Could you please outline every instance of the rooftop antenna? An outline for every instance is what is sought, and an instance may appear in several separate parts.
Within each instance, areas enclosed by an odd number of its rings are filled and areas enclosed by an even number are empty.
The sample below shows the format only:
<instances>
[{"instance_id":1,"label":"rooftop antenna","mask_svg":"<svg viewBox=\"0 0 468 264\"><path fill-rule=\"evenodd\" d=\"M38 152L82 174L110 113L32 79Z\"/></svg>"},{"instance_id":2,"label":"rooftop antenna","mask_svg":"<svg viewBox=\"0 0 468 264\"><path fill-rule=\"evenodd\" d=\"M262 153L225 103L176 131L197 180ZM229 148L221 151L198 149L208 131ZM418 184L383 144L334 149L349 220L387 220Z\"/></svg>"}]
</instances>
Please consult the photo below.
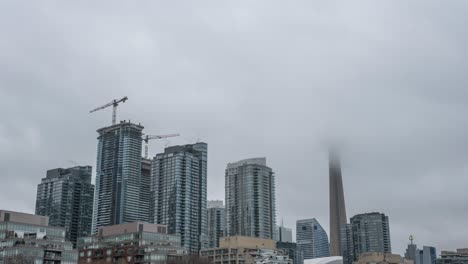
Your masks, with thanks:
<instances>
[{"instance_id":1,"label":"rooftop antenna","mask_svg":"<svg viewBox=\"0 0 468 264\"><path fill-rule=\"evenodd\" d=\"M413 235L410 235L409 238L411 245L413 245L414 238Z\"/></svg>"}]
</instances>

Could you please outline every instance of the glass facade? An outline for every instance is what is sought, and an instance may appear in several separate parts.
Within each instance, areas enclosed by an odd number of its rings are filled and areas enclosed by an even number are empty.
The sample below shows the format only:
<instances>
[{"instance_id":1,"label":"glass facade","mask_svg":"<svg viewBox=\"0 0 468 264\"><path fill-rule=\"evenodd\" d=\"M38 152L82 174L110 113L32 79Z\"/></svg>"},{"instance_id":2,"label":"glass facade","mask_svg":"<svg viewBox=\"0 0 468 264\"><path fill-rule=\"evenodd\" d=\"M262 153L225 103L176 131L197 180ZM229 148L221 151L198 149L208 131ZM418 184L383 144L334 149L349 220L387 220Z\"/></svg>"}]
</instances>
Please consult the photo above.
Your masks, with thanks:
<instances>
[{"instance_id":1,"label":"glass facade","mask_svg":"<svg viewBox=\"0 0 468 264\"><path fill-rule=\"evenodd\" d=\"M152 200L150 217L154 223L168 225L168 233L180 235L181 240L181 245L191 254L197 254L201 249L206 248L208 242L206 213L207 199L207 143L197 143L192 145L176 146L166 148L164 153L157 154L152 162L151 194Z\"/></svg>"},{"instance_id":2,"label":"glass facade","mask_svg":"<svg viewBox=\"0 0 468 264\"><path fill-rule=\"evenodd\" d=\"M36 215L49 216L49 225L53 226L64 227L66 231L66 238L75 244L78 237L91 235L93 197L94 193L94 187L91 183L92 166L79 166L66 169L59 168L47 171L47 177L42 179L41 183L37 186L36 210L35 211Z\"/></svg>"},{"instance_id":3,"label":"glass facade","mask_svg":"<svg viewBox=\"0 0 468 264\"><path fill-rule=\"evenodd\" d=\"M303 259L309 259L326 257L330 256L328 236L326 232L315 218L311 219L307 219L301 220L296 221L296 239L298 248L302 253Z\"/></svg>"},{"instance_id":4,"label":"glass facade","mask_svg":"<svg viewBox=\"0 0 468 264\"><path fill-rule=\"evenodd\" d=\"M267 167L265 158L254 158L228 164L225 175L226 225L226 236L234 236L238 235L255 237L273 239L276 231L275 182L275 177L271 168Z\"/></svg>"},{"instance_id":5,"label":"glass facade","mask_svg":"<svg viewBox=\"0 0 468 264\"><path fill-rule=\"evenodd\" d=\"M119 124L97 130L99 134L98 140L96 178L96 187L94 203L93 222L93 233L96 233L99 227L143 220L147 220L148 204L143 201L145 196L141 196L141 191L144 187L146 181L142 180L142 159L141 155L142 147L142 134L143 126L130 123L130 122L123 121Z\"/></svg>"},{"instance_id":6,"label":"glass facade","mask_svg":"<svg viewBox=\"0 0 468 264\"><path fill-rule=\"evenodd\" d=\"M207 221L208 229L207 228L208 236L208 248L212 248L219 247L219 239L224 236L225 224L226 226L225 219L225 209L222 204L222 200L220 205L216 205L210 206L210 201L208 201L207 217Z\"/></svg>"},{"instance_id":7,"label":"glass facade","mask_svg":"<svg viewBox=\"0 0 468 264\"><path fill-rule=\"evenodd\" d=\"M388 217L380 213L368 213L366 214L360 214L351 218L350 222L351 223L341 227L341 239L343 259L344 264L352 264L353 262L358 260L360 254L372 252L391 253L391 247L389 223Z\"/></svg>"}]
</instances>

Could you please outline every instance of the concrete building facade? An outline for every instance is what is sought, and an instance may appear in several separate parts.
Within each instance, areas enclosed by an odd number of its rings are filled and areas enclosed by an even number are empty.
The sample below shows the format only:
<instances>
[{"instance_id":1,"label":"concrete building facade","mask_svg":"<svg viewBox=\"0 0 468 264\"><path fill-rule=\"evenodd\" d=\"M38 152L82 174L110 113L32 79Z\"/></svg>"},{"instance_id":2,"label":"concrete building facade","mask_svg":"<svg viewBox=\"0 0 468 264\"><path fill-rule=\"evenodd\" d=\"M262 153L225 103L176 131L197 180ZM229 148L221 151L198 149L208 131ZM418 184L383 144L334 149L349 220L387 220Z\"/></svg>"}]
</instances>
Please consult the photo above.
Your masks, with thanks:
<instances>
[{"instance_id":1,"label":"concrete building facade","mask_svg":"<svg viewBox=\"0 0 468 264\"><path fill-rule=\"evenodd\" d=\"M126 121L122 121L118 124L99 129L97 155L96 178L96 186L94 203L93 222L93 233L97 232L99 227L118 224L145 220L148 210L147 205L142 198L141 191L144 184L142 180L142 159L141 155L142 149L142 134L143 126L135 124Z\"/></svg>"},{"instance_id":2,"label":"concrete building facade","mask_svg":"<svg viewBox=\"0 0 468 264\"><path fill-rule=\"evenodd\" d=\"M460 248L462 249L458 249L455 251L442 251L439 258L436 261L437 264L468 264L468 248Z\"/></svg>"},{"instance_id":3,"label":"concrete building facade","mask_svg":"<svg viewBox=\"0 0 468 264\"><path fill-rule=\"evenodd\" d=\"M270 239L274 239L276 223L275 180L275 176L271 168L266 165L266 158L254 158L227 164L225 176L225 190L227 233L228 236L247 236Z\"/></svg>"},{"instance_id":4,"label":"concrete building facade","mask_svg":"<svg viewBox=\"0 0 468 264\"><path fill-rule=\"evenodd\" d=\"M304 260L308 259L321 258L330 256L329 247L328 237L326 232L315 218L310 219L296 220L296 241L298 248L301 252Z\"/></svg>"},{"instance_id":5,"label":"concrete building facade","mask_svg":"<svg viewBox=\"0 0 468 264\"><path fill-rule=\"evenodd\" d=\"M157 154L152 161L151 196L153 200L154 207L153 218L154 223L167 225L169 233L181 236L181 244L187 251L190 255L198 255L200 250L207 247L208 240L207 233L207 216L206 211L207 207L207 144L201 142L196 144L169 147L165 149L164 153Z\"/></svg>"},{"instance_id":6,"label":"concrete building facade","mask_svg":"<svg viewBox=\"0 0 468 264\"><path fill-rule=\"evenodd\" d=\"M87 236L91 234L93 209L94 187L91 183L92 166L77 166L67 169L59 168L47 171L46 177L42 179L37 188L36 205L35 211L36 215L48 216L50 226L56 226L65 228L66 232L66 239L76 245L77 238L83 236Z\"/></svg>"},{"instance_id":7,"label":"concrete building facade","mask_svg":"<svg viewBox=\"0 0 468 264\"><path fill-rule=\"evenodd\" d=\"M347 223L346 210L343 187L343 184L340 161L336 153L330 150L329 163L329 187L330 219L330 256L342 256L341 233L341 227Z\"/></svg>"}]
</instances>

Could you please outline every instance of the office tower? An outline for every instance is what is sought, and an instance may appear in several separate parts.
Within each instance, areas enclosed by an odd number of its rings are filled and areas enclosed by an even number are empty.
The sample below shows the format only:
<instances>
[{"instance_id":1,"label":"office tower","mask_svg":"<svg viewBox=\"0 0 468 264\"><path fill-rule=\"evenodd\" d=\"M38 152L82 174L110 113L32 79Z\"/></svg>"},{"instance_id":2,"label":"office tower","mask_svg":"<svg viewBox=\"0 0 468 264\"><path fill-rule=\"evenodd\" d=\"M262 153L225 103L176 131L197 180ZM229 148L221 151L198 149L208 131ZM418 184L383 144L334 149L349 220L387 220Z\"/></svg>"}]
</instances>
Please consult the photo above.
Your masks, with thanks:
<instances>
[{"instance_id":1,"label":"office tower","mask_svg":"<svg viewBox=\"0 0 468 264\"><path fill-rule=\"evenodd\" d=\"M76 263L78 258L77 251L73 250L73 244L65 239L66 234L64 227L53 227L49 225L49 218L46 216L41 216L5 210L0 210L0 263L4 264L27 263Z\"/></svg>"},{"instance_id":2,"label":"office tower","mask_svg":"<svg viewBox=\"0 0 468 264\"><path fill-rule=\"evenodd\" d=\"M151 159L142 158L141 163L141 175L140 208L140 221L147 222L151 222L153 218L150 218L150 214L152 211L151 207L155 204L152 202L150 189L151 181Z\"/></svg>"},{"instance_id":3,"label":"office tower","mask_svg":"<svg viewBox=\"0 0 468 264\"><path fill-rule=\"evenodd\" d=\"M275 194L275 179L273 171L266 164L266 158L253 158L227 164L225 176L225 183L227 234L229 236L234 236L238 235L245 236L273 239L274 237L276 223Z\"/></svg>"},{"instance_id":4,"label":"office tower","mask_svg":"<svg viewBox=\"0 0 468 264\"><path fill-rule=\"evenodd\" d=\"M164 153L157 154L152 161L152 179L151 188L154 206L154 223L167 225L170 234L178 234L181 238L181 245L186 249L189 254L198 255L200 250L206 247L208 242L207 235L207 222L206 218L207 200L207 143L197 143L195 144L169 147L165 149Z\"/></svg>"},{"instance_id":5,"label":"office tower","mask_svg":"<svg viewBox=\"0 0 468 264\"><path fill-rule=\"evenodd\" d=\"M330 256L341 256L342 252L341 241L341 236L340 232L342 226L346 224L346 210L344 196L341 168L340 161L337 155L332 151L330 151L329 162L329 191L330 213Z\"/></svg>"},{"instance_id":6,"label":"office tower","mask_svg":"<svg viewBox=\"0 0 468 264\"><path fill-rule=\"evenodd\" d=\"M176 235L171 235L167 233L167 227L164 225L151 224L142 222L135 222L103 227L99 228L98 234L94 236L79 238L78 243L79 257L78 264L97 263L167 263L171 257L181 257L185 254L185 250L180 246L180 238Z\"/></svg>"},{"instance_id":7,"label":"office tower","mask_svg":"<svg viewBox=\"0 0 468 264\"><path fill-rule=\"evenodd\" d=\"M144 218L141 213L148 209L143 207L147 205L142 201L141 192L144 181L142 181L142 159L141 155L142 147L142 134L143 126L124 121L122 121L118 124L99 129L97 156L96 179L96 187L94 203L93 222L93 232L96 233L99 227L137 221Z\"/></svg>"},{"instance_id":8,"label":"office tower","mask_svg":"<svg viewBox=\"0 0 468 264\"><path fill-rule=\"evenodd\" d=\"M276 241L283 242L293 242L292 237L292 229L290 228L284 227L283 223L281 226L277 226L277 237Z\"/></svg>"},{"instance_id":9,"label":"office tower","mask_svg":"<svg viewBox=\"0 0 468 264\"><path fill-rule=\"evenodd\" d=\"M458 249L455 251L442 251L439 258L436 261L437 264L468 264L468 248L461 248L463 249Z\"/></svg>"},{"instance_id":10,"label":"office tower","mask_svg":"<svg viewBox=\"0 0 468 264\"><path fill-rule=\"evenodd\" d=\"M318 221L314 218L310 219L298 220L296 222L296 242L298 246L298 251L299 249L302 253L303 260L310 259L326 257L330 256L328 238L326 231L322 227Z\"/></svg>"},{"instance_id":11,"label":"office tower","mask_svg":"<svg viewBox=\"0 0 468 264\"><path fill-rule=\"evenodd\" d=\"M278 241L276 244L276 248L281 251L288 255L291 260L292 260L292 264L303 264L302 254L299 249L298 251L297 245L296 243L290 242L284 242Z\"/></svg>"},{"instance_id":12,"label":"office tower","mask_svg":"<svg viewBox=\"0 0 468 264\"><path fill-rule=\"evenodd\" d=\"M93 203L94 187L91 183L92 166L77 166L65 169L60 168L48 170L45 178L43 178L37 188L36 208L35 211L36 215L45 216L49 216L49 223L51 226L64 227L66 231L66 239L70 241L75 245L78 237L90 235L92 226Z\"/></svg>"},{"instance_id":13,"label":"office tower","mask_svg":"<svg viewBox=\"0 0 468 264\"><path fill-rule=\"evenodd\" d=\"M388 217L383 214L374 212L374 213L359 214L351 218L350 223L342 227L342 231L343 259L345 264L351 264L359 258L360 254L372 252L391 253L391 247L389 223Z\"/></svg>"},{"instance_id":14,"label":"office tower","mask_svg":"<svg viewBox=\"0 0 468 264\"><path fill-rule=\"evenodd\" d=\"M207 208L207 224L208 244L208 248L212 248L219 247L219 239L224 236L224 232L226 223L225 214L225 208L222 201L208 201Z\"/></svg>"}]
</instances>

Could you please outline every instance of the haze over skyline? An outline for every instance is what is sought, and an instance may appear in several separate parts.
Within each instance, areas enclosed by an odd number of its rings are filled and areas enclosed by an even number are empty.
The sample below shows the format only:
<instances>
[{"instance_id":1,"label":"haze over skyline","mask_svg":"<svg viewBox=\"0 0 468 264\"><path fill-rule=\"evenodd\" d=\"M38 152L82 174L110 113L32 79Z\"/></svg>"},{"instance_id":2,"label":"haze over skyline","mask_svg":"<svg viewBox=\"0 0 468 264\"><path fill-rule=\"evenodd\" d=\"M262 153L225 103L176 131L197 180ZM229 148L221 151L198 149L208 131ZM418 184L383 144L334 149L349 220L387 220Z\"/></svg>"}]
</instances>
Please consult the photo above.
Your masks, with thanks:
<instances>
[{"instance_id":1,"label":"haze over skyline","mask_svg":"<svg viewBox=\"0 0 468 264\"><path fill-rule=\"evenodd\" d=\"M224 199L224 174L227 163L254 157L265 157L276 174L277 221L284 219L285 226L294 228L296 219L316 218L329 234L327 141L334 139L340 141L342 173L348 220L355 214L376 211L384 213L389 217L393 253L403 254L410 234L415 235L415 244L436 246L438 251L468 246L468 175L468 78L466 74L468 55L467 1L363 1L359 4L335 1L295 1L294 5L279 1L257 1L149 2L130 3L103 1L97 3L71 2L35 2L1 1L0 6L0 99L0 109L4 116L0 126L0 209L34 212L37 185L49 169L74 166L70 159L81 165L92 165L95 177L97 129L111 124L111 109L89 114L89 110L113 100L127 95L130 99L119 107L117 119L141 123L146 134L180 133L181 137L168 139L169 145L193 143L199 140L208 143L208 200ZM167 141L150 142L150 156L162 152Z\"/></svg>"}]
</instances>

